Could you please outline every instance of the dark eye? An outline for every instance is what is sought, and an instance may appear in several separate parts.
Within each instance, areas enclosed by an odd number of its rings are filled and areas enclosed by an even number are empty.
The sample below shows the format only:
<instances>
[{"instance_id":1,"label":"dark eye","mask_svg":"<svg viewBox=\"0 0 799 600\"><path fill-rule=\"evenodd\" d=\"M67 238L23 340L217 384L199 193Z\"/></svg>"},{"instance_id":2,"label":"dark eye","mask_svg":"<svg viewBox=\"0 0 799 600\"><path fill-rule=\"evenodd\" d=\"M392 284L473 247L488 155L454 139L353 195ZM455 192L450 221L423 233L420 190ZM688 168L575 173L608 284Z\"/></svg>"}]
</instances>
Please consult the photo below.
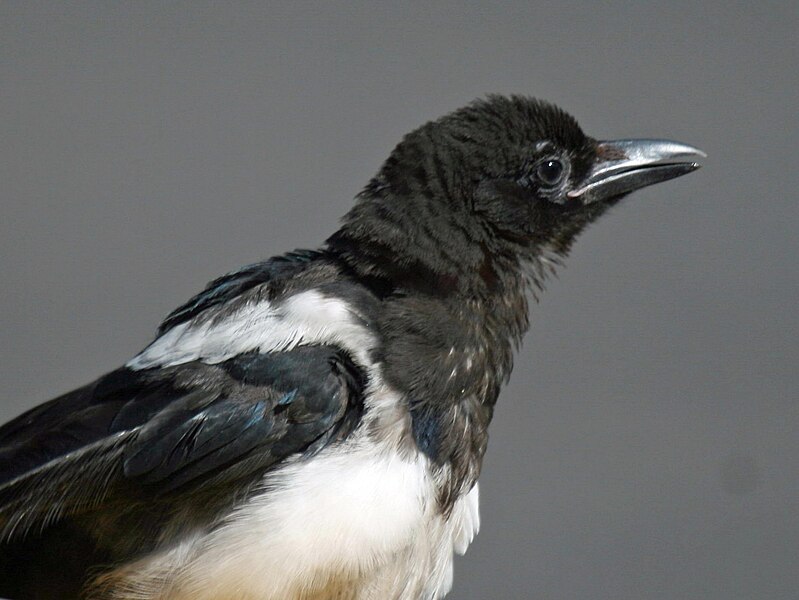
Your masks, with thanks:
<instances>
[{"instance_id":1,"label":"dark eye","mask_svg":"<svg viewBox=\"0 0 799 600\"><path fill-rule=\"evenodd\" d=\"M560 182L564 172L564 165L559 159L547 159L537 167L536 174L540 181L547 185L553 186Z\"/></svg>"}]
</instances>

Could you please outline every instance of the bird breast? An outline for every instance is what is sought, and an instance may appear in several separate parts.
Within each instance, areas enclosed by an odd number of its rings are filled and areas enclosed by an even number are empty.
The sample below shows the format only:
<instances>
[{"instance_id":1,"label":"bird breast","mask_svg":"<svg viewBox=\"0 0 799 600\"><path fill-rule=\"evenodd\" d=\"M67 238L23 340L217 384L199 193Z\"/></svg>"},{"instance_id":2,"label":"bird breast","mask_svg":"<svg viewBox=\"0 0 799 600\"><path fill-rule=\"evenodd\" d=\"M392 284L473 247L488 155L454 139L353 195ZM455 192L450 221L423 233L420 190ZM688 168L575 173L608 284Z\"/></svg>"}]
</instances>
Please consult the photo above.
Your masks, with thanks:
<instances>
[{"instance_id":1,"label":"bird breast","mask_svg":"<svg viewBox=\"0 0 799 600\"><path fill-rule=\"evenodd\" d=\"M383 441L370 442L364 432L341 445L328 448L311 460L295 462L263 481L263 490L230 513L214 530L185 540L181 545L106 576L103 587L113 589L115 600L151 599L168 600L287 600L336 599L361 600L410 600L442 598L451 588L453 551L463 553L479 527L477 486L457 503L449 515L442 515L436 501L435 486L428 461L420 452L411 456L389 449Z\"/></svg>"}]
</instances>

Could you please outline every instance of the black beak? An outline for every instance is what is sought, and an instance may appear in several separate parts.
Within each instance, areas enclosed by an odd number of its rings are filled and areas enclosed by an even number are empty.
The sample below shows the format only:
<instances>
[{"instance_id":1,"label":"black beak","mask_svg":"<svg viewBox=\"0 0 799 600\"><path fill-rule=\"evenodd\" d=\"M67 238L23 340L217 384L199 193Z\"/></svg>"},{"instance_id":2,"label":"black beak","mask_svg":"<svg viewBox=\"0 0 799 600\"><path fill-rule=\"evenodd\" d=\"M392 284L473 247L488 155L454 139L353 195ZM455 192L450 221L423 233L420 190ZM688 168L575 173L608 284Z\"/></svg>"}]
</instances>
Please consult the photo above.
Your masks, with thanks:
<instances>
[{"instance_id":1,"label":"black beak","mask_svg":"<svg viewBox=\"0 0 799 600\"><path fill-rule=\"evenodd\" d=\"M645 139L599 141L597 148L597 162L581 183L578 188L567 193L570 198L580 198L586 204L619 196L644 187L683 175L698 169L701 165L697 162L707 155L697 148L676 141Z\"/></svg>"}]
</instances>

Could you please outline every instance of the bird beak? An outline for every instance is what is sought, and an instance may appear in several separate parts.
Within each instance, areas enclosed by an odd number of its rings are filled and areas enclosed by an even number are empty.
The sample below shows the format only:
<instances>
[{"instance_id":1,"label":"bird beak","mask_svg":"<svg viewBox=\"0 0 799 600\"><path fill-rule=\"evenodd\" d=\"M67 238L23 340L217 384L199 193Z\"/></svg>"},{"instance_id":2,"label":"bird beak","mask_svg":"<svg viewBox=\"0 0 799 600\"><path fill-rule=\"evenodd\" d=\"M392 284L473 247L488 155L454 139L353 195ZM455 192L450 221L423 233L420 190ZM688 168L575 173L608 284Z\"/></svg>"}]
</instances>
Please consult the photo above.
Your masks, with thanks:
<instances>
[{"instance_id":1,"label":"bird beak","mask_svg":"<svg viewBox=\"0 0 799 600\"><path fill-rule=\"evenodd\" d=\"M698 161L706 157L705 153L694 147L675 141L647 139L600 141L597 147L597 161L577 189L567 192L568 197L581 199L586 204L615 197L657 183L681 176L697 169L701 166Z\"/></svg>"}]
</instances>

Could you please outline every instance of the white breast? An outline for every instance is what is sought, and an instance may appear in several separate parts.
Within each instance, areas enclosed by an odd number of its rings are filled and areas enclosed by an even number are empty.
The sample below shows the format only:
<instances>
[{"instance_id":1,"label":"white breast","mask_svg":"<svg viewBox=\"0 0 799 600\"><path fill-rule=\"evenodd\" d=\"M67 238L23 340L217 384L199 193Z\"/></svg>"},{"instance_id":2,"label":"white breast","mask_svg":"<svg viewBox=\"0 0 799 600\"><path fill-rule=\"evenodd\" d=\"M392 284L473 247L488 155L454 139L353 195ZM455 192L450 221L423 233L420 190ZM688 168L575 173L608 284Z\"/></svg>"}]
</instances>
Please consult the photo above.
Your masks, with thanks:
<instances>
[{"instance_id":1,"label":"white breast","mask_svg":"<svg viewBox=\"0 0 799 600\"><path fill-rule=\"evenodd\" d=\"M439 514L427 460L421 453L409 458L358 441L359 446L346 445L329 450L304 463L297 462L265 481L269 488L234 511L215 530L196 535L164 553L149 556L115 574L113 598L121 600L216 600L232 598L239 600L298 600L302 598L327 598L323 592L335 583L337 593L344 589L349 600L431 600L441 598L451 589L453 551L463 553L479 527L477 486L457 503L448 519Z\"/></svg>"},{"instance_id":2,"label":"white breast","mask_svg":"<svg viewBox=\"0 0 799 600\"><path fill-rule=\"evenodd\" d=\"M277 599L293 598L301 587L314 588L331 579L359 578L361 574L389 562L395 554L412 544L415 536L424 534L423 527L431 510L433 488L424 458L403 459L396 453L377 453L367 445L357 449L348 445L287 468L267 483L274 489L256 497L233 513L218 530L207 536L197 545L197 554L184 569L177 586L188 597L200 599L223 597L226 590L241 589L244 598Z\"/></svg>"}]
</instances>

